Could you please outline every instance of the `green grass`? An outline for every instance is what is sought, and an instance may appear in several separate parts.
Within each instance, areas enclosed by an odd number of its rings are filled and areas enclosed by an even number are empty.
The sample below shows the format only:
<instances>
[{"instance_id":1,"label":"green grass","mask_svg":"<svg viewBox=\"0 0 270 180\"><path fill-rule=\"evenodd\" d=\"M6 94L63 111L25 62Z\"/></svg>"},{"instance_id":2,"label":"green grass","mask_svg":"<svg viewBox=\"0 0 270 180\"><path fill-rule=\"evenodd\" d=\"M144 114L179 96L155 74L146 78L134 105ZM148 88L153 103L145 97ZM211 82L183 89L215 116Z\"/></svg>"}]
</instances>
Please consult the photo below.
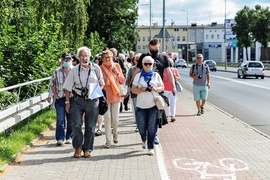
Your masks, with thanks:
<instances>
[{"instance_id":1,"label":"green grass","mask_svg":"<svg viewBox=\"0 0 270 180\"><path fill-rule=\"evenodd\" d=\"M34 115L29 118L30 119L28 123L28 124L23 121L17 124L12 127L12 132L7 138L5 133L1 133L0 136L0 166L7 163L12 162L15 160L16 155L29 145L29 143L40 135L40 133L48 129L50 125L56 121L56 114L55 110L54 110L47 109L42 112Z\"/></svg>"}]
</instances>

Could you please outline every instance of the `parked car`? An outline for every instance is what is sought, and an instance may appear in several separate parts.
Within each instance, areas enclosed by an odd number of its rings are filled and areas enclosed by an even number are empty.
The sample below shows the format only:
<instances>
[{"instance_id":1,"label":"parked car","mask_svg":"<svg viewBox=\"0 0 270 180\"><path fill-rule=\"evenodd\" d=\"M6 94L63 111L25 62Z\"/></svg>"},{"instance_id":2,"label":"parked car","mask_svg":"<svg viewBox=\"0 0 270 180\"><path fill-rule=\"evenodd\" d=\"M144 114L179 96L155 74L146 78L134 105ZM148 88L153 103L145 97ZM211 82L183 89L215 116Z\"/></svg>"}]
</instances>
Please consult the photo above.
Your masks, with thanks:
<instances>
[{"instance_id":1,"label":"parked car","mask_svg":"<svg viewBox=\"0 0 270 180\"><path fill-rule=\"evenodd\" d=\"M209 66L209 70L217 72L216 71L216 62L213 60L204 60L203 64L204 62L204 64Z\"/></svg>"},{"instance_id":2,"label":"parked car","mask_svg":"<svg viewBox=\"0 0 270 180\"><path fill-rule=\"evenodd\" d=\"M179 59L175 60L174 65L174 67L177 67L175 68L179 67L186 68L187 66L187 64L185 60L183 59Z\"/></svg>"},{"instance_id":3,"label":"parked car","mask_svg":"<svg viewBox=\"0 0 270 180\"><path fill-rule=\"evenodd\" d=\"M245 77L250 76L257 77L255 78L261 77L261 79L264 79L265 69L263 63L260 61L246 61L242 63L238 69L237 73L238 78L247 78Z\"/></svg>"}]
</instances>

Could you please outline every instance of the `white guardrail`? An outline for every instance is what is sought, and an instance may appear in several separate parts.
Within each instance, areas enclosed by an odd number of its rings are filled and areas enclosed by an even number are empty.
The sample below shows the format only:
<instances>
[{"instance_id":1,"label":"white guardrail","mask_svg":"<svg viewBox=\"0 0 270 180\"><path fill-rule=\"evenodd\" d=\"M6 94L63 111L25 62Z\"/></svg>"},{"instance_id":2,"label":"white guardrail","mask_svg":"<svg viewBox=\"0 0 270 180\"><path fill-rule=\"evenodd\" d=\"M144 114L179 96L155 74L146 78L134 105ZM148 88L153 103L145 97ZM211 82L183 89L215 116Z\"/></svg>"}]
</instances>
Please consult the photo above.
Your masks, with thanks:
<instances>
[{"instance_id":1,"label":"white guardrail","mask_svg":"<svg viewBox=\"0 0 270 180\"><path fill-rule=\"evenodd\" d=\"M19 102L14 105L12 105L6 109L0 111L0 133L12 127L12 126L25 119L45 108L49 106L50 105L46 100L48 96L48 91L43 93L35 96L23 101L24 102ZM10 90L31 84L38 83L42 81L45 81L50 79L50 77L46 78L45 78L24 83L12 86L6 88L2 88L0 89L0 93L6 91Z\"/></svg>"}]
</instances>

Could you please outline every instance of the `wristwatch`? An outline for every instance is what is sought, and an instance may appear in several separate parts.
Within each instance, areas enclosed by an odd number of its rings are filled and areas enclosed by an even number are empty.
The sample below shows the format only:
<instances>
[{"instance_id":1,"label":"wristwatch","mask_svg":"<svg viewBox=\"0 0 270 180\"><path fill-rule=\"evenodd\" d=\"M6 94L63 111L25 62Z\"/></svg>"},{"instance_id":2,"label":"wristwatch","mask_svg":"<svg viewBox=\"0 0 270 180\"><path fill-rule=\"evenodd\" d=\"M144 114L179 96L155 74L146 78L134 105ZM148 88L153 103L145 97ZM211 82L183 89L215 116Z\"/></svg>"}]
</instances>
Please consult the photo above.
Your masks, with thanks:
<instances>
[{"instance_id":1,"label":"wristwatch","mask_svg":"<svg viewBox=\"0 0 270 180\"><path fill-rule=\"evenodd\" d=\"M69 104L70 102L69 101L65 101L65 104Z\"/></svg>"}]
</instances>

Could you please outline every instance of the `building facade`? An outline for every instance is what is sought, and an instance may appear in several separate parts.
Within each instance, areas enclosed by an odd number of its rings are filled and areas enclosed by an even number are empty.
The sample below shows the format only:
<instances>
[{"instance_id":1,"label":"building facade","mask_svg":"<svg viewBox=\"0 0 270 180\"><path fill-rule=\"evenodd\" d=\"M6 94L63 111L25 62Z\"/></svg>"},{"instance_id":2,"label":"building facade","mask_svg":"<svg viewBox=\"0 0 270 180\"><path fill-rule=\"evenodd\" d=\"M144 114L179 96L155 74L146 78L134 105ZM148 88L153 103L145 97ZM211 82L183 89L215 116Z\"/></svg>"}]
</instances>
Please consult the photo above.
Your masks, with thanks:
<instances>
[{"instance_id":1,"label":"building facade","mask_svg":"<svg viewBox=\"0 0 270 180\"><path fill-rule=\"evenodd\" d=\"M256 48L247 48L248 53L247 54L245 48L237 48L237 42L236 35L233 34L231 29L234 24L232 20L228 20L229 23L226 23L226 30L223 24L212 23L208 25L198 25L193 22L190 26L184 25L176 25L172 22L170 26L166 26L165 29L166 38L164 40L164 44L163 46L162 30L162 26L160 26L155 22L152 27L142 25L137 27L138 35L137 47L136 48L137 52L148 52L149 50L148 44L151 39L155 38L159 39L161 46L160 51L164 51L169 54L177 54L177 58L182 58L187 60L187 52L188 54L188 62L195 61L195 55L199 53L203 54L205 59L211 59L217 62L225 62L225 58L229 62L236 63L247 60L260 60L260 44L256 43ZM224 40L224 35L226 38L226 43ZM151 37L150 37L150 28L151 30ZM226 37L225 34L225 29L226 31ZM248 54L248 57L245 55Z\"/></svg>"}]
</instances>

